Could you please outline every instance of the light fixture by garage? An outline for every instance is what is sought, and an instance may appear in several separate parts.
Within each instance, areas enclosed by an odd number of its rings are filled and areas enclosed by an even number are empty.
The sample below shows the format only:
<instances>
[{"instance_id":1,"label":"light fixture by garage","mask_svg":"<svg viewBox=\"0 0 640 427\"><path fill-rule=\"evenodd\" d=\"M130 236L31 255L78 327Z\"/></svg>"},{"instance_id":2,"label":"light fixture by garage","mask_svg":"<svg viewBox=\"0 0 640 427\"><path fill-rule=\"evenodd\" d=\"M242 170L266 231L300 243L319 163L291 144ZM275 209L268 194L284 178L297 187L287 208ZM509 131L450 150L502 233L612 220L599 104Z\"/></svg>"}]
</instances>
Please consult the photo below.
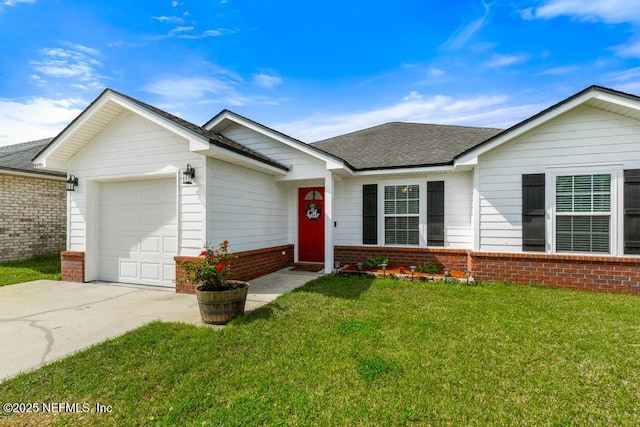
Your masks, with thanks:
<instances>
[{"instance_id":1,"label":"light fixture by garage","mask_svg":"<svg viewBox=\"0 0 640 427\"><path fill-rule=\"evenodd\" d=\"M185 184L193 184L193 180L195 176L195 169L189 164L187 164L186 168L182 173L182 183Z\"/></svg>"},{"instance_id":2,"label":"light fixture by garage","mask_svg":"<svg viewBox=\"0 0 640 427\"><path fill-rule=\"evenodd\" d=\"M66 181L66 191L75 191L75 187L78 186L78 179L75 175L71 174Z\"/></svg>"}]
</instances>

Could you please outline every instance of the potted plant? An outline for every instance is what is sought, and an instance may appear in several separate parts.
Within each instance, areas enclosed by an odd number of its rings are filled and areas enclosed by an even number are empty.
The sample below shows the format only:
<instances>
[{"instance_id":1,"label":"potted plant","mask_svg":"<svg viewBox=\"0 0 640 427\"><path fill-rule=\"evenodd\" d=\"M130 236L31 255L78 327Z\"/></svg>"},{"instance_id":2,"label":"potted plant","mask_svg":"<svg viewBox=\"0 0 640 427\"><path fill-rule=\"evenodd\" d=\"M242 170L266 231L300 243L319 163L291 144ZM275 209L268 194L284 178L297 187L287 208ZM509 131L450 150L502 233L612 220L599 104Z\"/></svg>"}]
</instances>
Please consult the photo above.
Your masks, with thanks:
<instances>
[{"instance_id":1,"label":"potted plant","mask_svg":"<svg viewBox=\"0 0 640 427\"><path fill-rule=\"evenodd\" d=\"M229 242L225 240L214 249L207 243L196 261L191 263L185 263L183 267L186 274L181 280L190 282L196 285L196 294L202 321L208 324L225 324L234 318L243 314L249 287L248 282L227 279L230 272L233 255L228 249Z\"/></svg>"}]
</instances>

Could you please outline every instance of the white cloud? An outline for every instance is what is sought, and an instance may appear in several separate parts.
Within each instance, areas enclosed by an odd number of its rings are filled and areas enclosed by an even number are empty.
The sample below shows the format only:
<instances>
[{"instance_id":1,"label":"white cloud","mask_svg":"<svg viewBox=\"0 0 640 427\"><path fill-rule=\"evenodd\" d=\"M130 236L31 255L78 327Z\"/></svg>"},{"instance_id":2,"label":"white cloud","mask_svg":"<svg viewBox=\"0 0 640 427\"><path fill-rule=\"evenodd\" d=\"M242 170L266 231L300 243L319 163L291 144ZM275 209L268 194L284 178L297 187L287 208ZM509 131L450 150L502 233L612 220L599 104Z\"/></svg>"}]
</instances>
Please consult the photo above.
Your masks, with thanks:
<instances>
[{"instance_id":1,"label":"white cloud","mask_svg":"<svg viewBox=\"0 0 640 427\"><path fill-rule=\"evenodd\" d=\"M635 68L628 69L621 71L609 73L604 76L607 81L620 82L625 82L631 80L640 80L640 66Z\"/></svg>"},{"instance_id":2,"label":"white cloud","mask_svg":"<svg viewBox=\"0 0 640 427\"><path fill-rule=\"evenodd\" d=\"M178 1L172 1L171 3L171 7L175 7L173 8L183 5L183 3L179 3Z\"/></svg>"},{"instance_id":3,"label":"white cloud","mask_svg":"<svg viewBox=\"0 0 640 427\"><path fill-rule=\"evenodd\" d=\"M253 79L253 84L256 86L269 89L277 86L282 83L282 78L272 73L261 72L263 73L254 74Z\"/></svg>"},{"instance_id":4,"label":"white cloud","mask_svg":"<svg viewBox=\"0 0 640 427\"><path fill-rule=\"evenodd\" d=\"M30 61L30 65L41 74L51 78L62 79L73 79L72 86L85 89L98 89L104 86L101 82L103 78L96 70L103 65L94 57L101 54L98 50L78 44L66 42L62 43L70 48L44 48L40 50L41 59ZM31 79L38 80L42 80L42 76L33 75Z\"/></svg>"},{"instance_id":5,"label":"white cloud","mask_svg":"<svg viewBox=\"0 0 640 427\"><path fill-rule=\"evenodd\" d=\"M440 69L438 68L432 67L428 69L428 73L433 77L441 77L446 75L447 74L445 70Z\"/></svg>"},{"instance_id":6,"label":"white cloud","mask_svg":"<svg viewBox=\"0 0 640 427\"><path fill-rule=\"evenodd\" d=\"M154 16L151 18L160 22L164 22L178 24L184 23L184 19L179 17L173 16Z\"/></svg>"},{"instance_id":7,"label":"white cloud","mask_svg":"<svg viewBox=\"0 0 640 427\"><path fill-rule=\"evenodd\" d=\"M327 115L319 114L297 121L274 124L274 128L306 142L311 142L393 121L462 125L506 128L544 109L546 105L523 104L525 105L510 104L508 96L493 96L475 95L456 97L441 95L425 96L413 90L399 102L389 106L362 112L340 115Z\"/></svg>"},{"instance_id":8,"label":"white cloud","mask_svg":"<svg viewBox=\"0 0 640 427\"><path fill-rule=\"evenodd\" d=\"M484 66L488 68L500 68L510 66L519 63L525 62L528 60L528 56L523 54L507 55L502 55L494 54L490 60L484 63Z\"/></svg>"},{"instance_id":9,"label":"white cloud","mask_svg":"<svg viewBox=\"0 0 640 427\"><path fill-rule=\"evenodd\" d=\"M640 22L640 0L548 0L541 6L534 8L525 9L523 12L523 18L554 18L560 16L570 16L583 21L596 22L600 21L610 23Z\"/></svg>"},{"instance_id":10,"label":"white cloud","mask_svg":"<svg viewBox=\"0 0 640 427\"><path fill-rule=\"evenodd\" d=\"M172 35L180 34L181 33L193 31L196 28L193 26L179 26L172 29L169 34Z\"/></svg>"},{"instance_id":11,"label":"white cloud","mask_svg":"<svg viewBox=\"0 0 640 427\"><path fill-rule=\"evenodd\" d=\"M491 5L483 2L484 10L483 16L466 25L457 28L445 43L441 47L446 50L457 50L464 46L470 38L478 32L487 22Z\"/></svg>"},{"instance_id":12,"label":"white cloud","mask_svg":"<svg viewBox=\"0 0 640 427\"><path fill-rule=\"evenodd\" d=\"M0 5L1 6L8 6L12 7L20 3L25 3L32 4L36 2L36 0L4 0Z\"/></svg>"},{"instance_id":13,"label":"white cloud","mask_svg":"<svg viewBox=\"0 0 640 427\"><path fill-rule=\"evenodd\" d=\"M171 76L162 78L143 87L145 91L162 97L175 99L181 101L198 101L210 95L225 95L235 91L233 82L211 77L183 77Z\"/></svg>"},{"instance_id":14,"label":"white cloud","mask_svg":"<svg viewBox=\"0 0 640 427\"><path fill-rule=\"evenodd\" d=\"M622 71L609 73L603 76L604 80L608 86L621 91L631 93L640 93L640 66Z\"/></svg>"},{"instance_id":15,"label":"white cloud","mask_svg":"<svg viewBox=\"0 0 640 427\"><path fill-rule=\"evenodd\" d=\"M613 46L611 50L615 51L618 56L632 58L640 58L640 39L633 39L621 45Z\"/></svg>"},{"instance_id":16,"label":"white cloud","mask_svg":"<svg viewBox=\"0 0 640 427\"><path fill-rule=\"evenodd\" d=\"M81 99L63 99L33 98L23 101L4 99L0 99L0 145L5 145L56 136L62 129L78 115L88 103Z\"/></svg>"},{"instance_id":17,"label":"white cloud","mask_svg":"<svg viewBox=\"0 0 640 427\"><path fill-rule=\"evenodd\" d=\"M550 68L539 73L537 74L542 75L546 75L559 76L568 74L576 72L581 68L577 66L561 66L559 67Z\"/></svg>"}]
</instances>

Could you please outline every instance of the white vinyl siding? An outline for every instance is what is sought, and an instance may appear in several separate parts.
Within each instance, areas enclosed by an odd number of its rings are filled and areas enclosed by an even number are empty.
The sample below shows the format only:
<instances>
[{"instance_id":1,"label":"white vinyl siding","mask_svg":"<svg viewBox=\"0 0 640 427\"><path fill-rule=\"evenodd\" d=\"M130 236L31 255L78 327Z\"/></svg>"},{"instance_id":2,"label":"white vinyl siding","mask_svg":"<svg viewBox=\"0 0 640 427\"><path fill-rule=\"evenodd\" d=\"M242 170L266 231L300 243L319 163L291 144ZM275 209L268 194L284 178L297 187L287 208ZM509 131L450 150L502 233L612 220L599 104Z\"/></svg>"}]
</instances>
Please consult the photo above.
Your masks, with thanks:
<instances>
[{"instance_id":1,"label":"white vinyl siding","mask_svg":"<svg viewBox=\"0 0 640 427\"><path fill-rule=\"evenodd\" d=\"M213 244L225 240L229 241L234 252L265 248L293 243L293 226L295 219L289 217L291 199L290 184L278 182L272 176L213 159L208 159L207 164L207 197L209 201L207 215L207 240Z\"/></svg>"},{"instance_id":2,"label":"white vinyl siding","mask_svg":"<svg viewBox=\"0 0 640 427\"><path fill-rule=\"evenodd\" d=\"M426 185L428 181L445 181L445 247L459 249L473 249L473 235L471 210L473 189L473 177L472 172L457 172L453 173L425 174L412 176L410 183L419 185L421 194L420 209L420 234L425 237L420 239L420 247L426 245L426 214L425 210L426 202ZM384 245L384 199L383 195L385 186L403 186L409 182L406 177L360 177L341 180L336 182L334 213L334 244L342 246L362 246L362 185L367 184L378 184L378 221L380 226L378 233L378 245Z\"/></svg>"},{"instance_id":3,"label":"white vinyl siding","mask_svg":"<svg viewBox=\"0 0 640 427\"><path fill-rule=\"evenodd\" d=\"M591 107L581 106L481 156L478 161L479 221L479 250L494 252L522 252L522 246L522 174L543 173L550 175L585 175L630 169L640 167L640 127L636 121ZM621 250L614 245L620 240L616 234L620 228L615 225L621 221L617 216L620 211L612 198L611 235L610 254L620 254ZM547 201L547 220L550 220L551 207L555 202L554 191L550 191ZM548 241L555 237L555 224L548 224ZM619 192L617 179L612 175L614 192ZM554 189L554 181L547 181L547 185Z\"/></svg>"},{"instance_id":4,"label":"white vinyl siding","mask_svg":"<svg viewBox=\"0 0 640 427\"><path fill-rule=\"evenodd\" d=\"M324 178L326 171L326 165L323 161L301 151L298 148L290 147L283 143L272 139L260 133L237 124L233 124L222 131L223 135L245 146L270 158L290 167L290 170L285 177L281 177L280 180L289 180L287 181L310 179Z\"/></svg>"}]
</instances>

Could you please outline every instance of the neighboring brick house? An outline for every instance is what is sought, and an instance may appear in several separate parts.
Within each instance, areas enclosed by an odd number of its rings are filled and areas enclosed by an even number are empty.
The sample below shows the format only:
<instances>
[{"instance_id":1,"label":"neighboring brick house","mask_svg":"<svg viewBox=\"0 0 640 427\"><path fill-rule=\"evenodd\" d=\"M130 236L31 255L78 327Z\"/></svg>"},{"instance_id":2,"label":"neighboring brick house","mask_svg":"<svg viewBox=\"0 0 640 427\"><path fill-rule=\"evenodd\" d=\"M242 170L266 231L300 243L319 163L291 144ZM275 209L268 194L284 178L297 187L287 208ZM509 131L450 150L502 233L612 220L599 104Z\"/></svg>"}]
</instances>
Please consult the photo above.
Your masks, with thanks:
<instances>
[{"instance_id":1,"label":"neighboring brick house","mask_svg":"<svg viewBox=\"0 0 640 427\"><path fill-rule=\"evenodd\" d=\"M52 139L45 139L35 141L0 147L0 262L28 258L34 255L60 252L66 247L66 201L65 180L66 174L58 172L36 169L31 161Z\"/></svg>"}]
</instances>

